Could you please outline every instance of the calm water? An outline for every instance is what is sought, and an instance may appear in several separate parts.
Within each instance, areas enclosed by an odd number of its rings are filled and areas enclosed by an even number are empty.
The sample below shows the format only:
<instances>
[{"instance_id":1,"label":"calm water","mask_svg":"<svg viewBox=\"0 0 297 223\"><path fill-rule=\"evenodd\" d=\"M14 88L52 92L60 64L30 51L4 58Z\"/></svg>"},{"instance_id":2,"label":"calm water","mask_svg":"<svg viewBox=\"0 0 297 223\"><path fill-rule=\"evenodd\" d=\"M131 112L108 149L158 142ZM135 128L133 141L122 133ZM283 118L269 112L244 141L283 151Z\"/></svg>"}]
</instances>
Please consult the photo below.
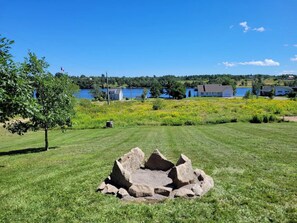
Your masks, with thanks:
<instances>
[{"instance_id":1,"label":"calm water","mask_svg":"<svg viewBox=\"0 0 297 223\"><path fill-rule=\"evenodd\" d=\"M143 88L134 88L132 89L124 88L123 91L124 98L133 98L140 97L143 92ZM93 96L91 94L89 89L82 89L77 93L76 92L75 97L79 98L92 99L93 99ZM249 90L251 90L251 88L237 88L236 92L237 91L235 96L241 97L245 95L245 93ZM189 92L190 91L191 93L191 97L197 96L197 92L194 91L194 88L187 88L187 92L186 95L188 98ZM165 94L162 94L161 97L165 98L169 98L169 96ZM148 97L150 97L151 96L149 90L147 96Z\"/></svg>"},{"instance_id":2,"label":"calm water","mask_svg":"<svg viewBox=\"0 0 297 223\"><path fill-rule=\"evenodd\" d=\"M244 96L246 92L250 90L251 92L251 88L245 87L243 88L238 88L237 87L235 96L238 97L243 97Z\"/></svg>"}]
</instances>

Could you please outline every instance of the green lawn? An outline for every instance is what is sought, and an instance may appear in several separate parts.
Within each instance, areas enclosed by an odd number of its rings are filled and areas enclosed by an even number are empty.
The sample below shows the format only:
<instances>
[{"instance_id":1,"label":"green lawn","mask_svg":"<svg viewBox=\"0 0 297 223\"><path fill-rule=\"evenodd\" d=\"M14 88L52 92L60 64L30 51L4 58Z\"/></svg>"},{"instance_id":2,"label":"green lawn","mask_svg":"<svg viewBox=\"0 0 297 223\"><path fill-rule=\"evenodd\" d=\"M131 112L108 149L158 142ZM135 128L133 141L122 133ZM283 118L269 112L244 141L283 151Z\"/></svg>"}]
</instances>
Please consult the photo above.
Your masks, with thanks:
<instances>
[{"instance_id":1,"label":"green lawn","mask_svg":"<svg viewBox=\"0 0 297 223\"><path fill-rule=\"evenodd\" d=\"M297 222L297 123L273 123L267 124L227 123L229 124L194 126L177 126L141 127L102 129L70 130L65 133L50 131L50 146L54 148L47 152L41 152L38 148L43 146L43 132L29 133L23 136L11 135L1 128L0 132L0 222ZM153 204L146 204L124 203L112 196L103 195L95 192L96 187L110 173L114 160L136 146L140 147L148 156L157 147L168 158L176 162L180 153L183 153L192 159L193 166L202 169L214 178L215 187L201 199L191 200L183 199L169 200L163 203Z\"/></svg>"}]
</instances>

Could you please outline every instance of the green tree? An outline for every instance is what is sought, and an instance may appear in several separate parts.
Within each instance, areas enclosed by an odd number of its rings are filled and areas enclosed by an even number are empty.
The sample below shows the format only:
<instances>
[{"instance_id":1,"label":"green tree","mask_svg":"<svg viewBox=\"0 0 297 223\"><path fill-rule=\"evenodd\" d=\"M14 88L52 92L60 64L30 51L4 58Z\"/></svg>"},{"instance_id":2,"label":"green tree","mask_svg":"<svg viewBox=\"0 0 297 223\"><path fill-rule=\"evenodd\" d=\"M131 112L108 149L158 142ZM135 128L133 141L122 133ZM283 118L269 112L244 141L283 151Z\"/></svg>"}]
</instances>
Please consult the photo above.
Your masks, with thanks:
<instances>
[{"instance_id":1,"label":"green tree","mask_svg":"<svg viewBox=\"0 0 297 223\"><path fill-rule=\"evenodd\" d=\"M152 83L152 85L150 89L150 93L152 98L159 98L160 96L163 92L163 88L161 84L156 80Z\"/></svg>"},{"instance_id":2,"label":"green tree","mask_svg":"<svg viewBox=\"0 0 297 223\"><path fill-rule=\"evenodd\" d=\"M244 94L243 99L250 99L252 96L251 92L249 89L247 92L246 90L245 96Z\"/></svg>"},{"instance_id":3,"label":"green tree","mask_svg":"<svg viewBox=\"0 0 297 223\"><path fill-rule=\"evenodd\" d=\"M12 60L12 56L10 52L11 46L14 42L14 41L8 39L0 36L0 122L5 123L4 126L5 128L9 123L10 119L18 115L24 118L26 118L32 114L34 109L34 101L32 97L33 93L33 89L30 84L30 81L26 75L21 72L21 67Z\"/></svg>"},{"instance_id":4,"label":"green tree","mask_svg":"<svg viewBox=\"0 0 297 223\"><path fill-rule=\"evenodd\" d=\"M181 99L186 97L186 87L181 83L171 79L171 80L168 81L166 87L166 93L175 99Z\"/></svg>"},{"instance_id":5,"label":"green tree","mask_svg":"<svg viewBox=\"0 0 297 223\"><path fill-rule=\"evenodd\" d=\"M271 99L273 99L275 95L275 91L273 86L272 89L268 94L268 97Z\"/></svg>"},{"instance_id":6,"label":"green tree","mask_svg":"<svg viewBox=\"0 0 297 223\"><path fill-rule=\"evenodd\" d=\"M68 126L71 126L71 122L70 117L74 112L73 108L74 104L74 99L73 95L77 89L77 88L68 77L67 75L60 75L55 77L46 70L49 66L44 57L39 60L35 54L29 52L29 56L22 65L24 74L31 76L34 82L33 84L36 93L35 104L35 108L34 112L29 117L29 121L25 123L26 129L30 129L34 130L43 129L45 133L45 150L48 150L49 146L48 139L48 130L54 127L59 126L63 129ZM19 129L20 123L19 124L13 125L11 129L13 131Z\"/></svg>"},{"instance_id":7,"label":"green tree","mask_svg":"<svg viewBox=\"0 0 297 223\"><path fill-rule=\"evenodd\" d=\"M107 99L107 95L106 92L104 92L100 86L100 85L95 83L93 86L93 90L92 88L91 93L94 98L94 100L101 101L105 101Z\"/></svg>"},{"instance_id":8,"label":"green tree","mask_svg":"<svg viewBox=\"0 0 297 223\"><path fill-rule=\"evenodd\" d=\"M145 88L144 87L143 92L141 95L141 101L144 102L147 97L148 90Z\"/></svg>"},{"instance_id":9,"label":"green tree","mask_svg":"<svg viewBox=\"0 0 297 223\"><path fill-rule=\"evenodd\" d=\"M191 92L191 90L189 90L188 95L189 99L192 95Z\"/></svg>"},{"instance_id":10,"label":"green tree","mask_svg":"<svg viewBox=\"0 0 297 223\"><path fill-rule=\"evenodd\" d=\"M261 76L257 77L253 80L252 85L252 93L258 97L260 93L261 87L263 86L263 82L261 77L259 77Z\"/></svg>"}]
</instances>

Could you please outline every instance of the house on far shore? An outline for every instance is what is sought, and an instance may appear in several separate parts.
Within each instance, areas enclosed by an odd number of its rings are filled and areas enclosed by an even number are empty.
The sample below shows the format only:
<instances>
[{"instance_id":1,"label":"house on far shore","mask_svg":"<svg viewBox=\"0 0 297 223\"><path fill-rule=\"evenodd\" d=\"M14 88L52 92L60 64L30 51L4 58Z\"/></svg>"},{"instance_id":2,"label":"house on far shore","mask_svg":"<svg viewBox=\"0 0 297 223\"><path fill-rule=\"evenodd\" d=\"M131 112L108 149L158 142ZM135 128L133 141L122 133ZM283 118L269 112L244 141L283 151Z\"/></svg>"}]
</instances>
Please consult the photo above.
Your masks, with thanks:
<instances>
[{"instance_id":1,"label":"house on far shore","mask_svg":"<svg viewBox=\"0 0 297 223\"><path fill-rule=\"evenodd\" d=\"M109 96L110 100L122 100L123 98L123 90L120 88L117 88L113 89L109 89Z\"/></svg>"},{"instance_id":2,"label":"house on far shore","mask_svg":"<svg viewBox=\"0 0 297 223\"><path fill-rule=\"evenodd\" d=\"M273 86L262 86L260 91L260 95L263 96L270 96L270 95L274 88Z\"/></svg>"},{"instance_id":3,"label":"house on far shore","mask_svg":"<svg viewBox=\"0 0 297 223\"><path fill-rule=\"evenodd\" d=\"M294 90L290 87L286 86L275 86L274 91L275 89L275 96L283 96L288 94Z\"/></svg>"},{"instance_id":4,"label":"house on far shore","mask_svg":"<svg viewBox=\"0 0 297 223\"><path fill-rule=\"evenodd\" d=\"M208 84L204 85L198 85L197 90L197 96L200 97L233 97L233 90L232 86L228 85L214 84Z\"/></svg>"},{"instance_id":5,"label":"house on far shore","mask_svg":"<svg viewBox=\"0 0 297 223\"><path fill-rule=\"evenodd\" d=\"M269 96L274 89L274 95L277 96L284 96L288 94L294 90L292 87L284 86L262 86L260 91L260 95L263 96Z\"/></svg>"}]
</instances>

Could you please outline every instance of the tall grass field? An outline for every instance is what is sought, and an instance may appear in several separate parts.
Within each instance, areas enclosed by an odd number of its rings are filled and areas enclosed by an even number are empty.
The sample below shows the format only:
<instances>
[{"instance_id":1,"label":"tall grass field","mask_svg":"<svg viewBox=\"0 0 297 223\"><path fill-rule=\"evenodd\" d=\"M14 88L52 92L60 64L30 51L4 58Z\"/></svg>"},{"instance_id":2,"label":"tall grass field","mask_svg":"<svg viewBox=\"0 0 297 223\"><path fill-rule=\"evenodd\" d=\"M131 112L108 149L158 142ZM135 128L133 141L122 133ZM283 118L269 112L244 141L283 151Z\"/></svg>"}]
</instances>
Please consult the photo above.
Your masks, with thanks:
<instances>
[{"instance_id":1,"label":"tall grass field","mask_svg":"<svg viewBox=\"0 0 297 223\"><path fill-rule=\"evenodd\" d=\"M256 123L269 122L277 122L281 120L283 116L289 115L297 115L297 102L292 100L274 100L262 98L256 99L250 99L246 100L241 98L223 99L225 98L192 98L192 100L187 99L183 100L165 100L159 99L157 100L151 99L144 102L138 101L114 101L108 106L106 102L92 102L88 100L81 100L77 103L76 110L76 115L73 120L73 128L79 129L90 128L100 128L105 126L106 121L114 121L115 125L123 127L128 126L182 126L225 123L236 122L252 122Z\"/></svg>"},{"instance_id":2,"label":"tall grass field","mask_svg":"<svg viewBox=\"0 0 297 223\"><path fill-rule=\"evenodd\" d=\"M30 132L23 136L13 135L0 128L0 222L188 222L297 222L297 123L275 123L255 124L239 122L216 125L177 126L156 126L116 127L112 129L85 129L69 130L64 133L57 130L52 130L49 135L51 149L46 152L42 151L43 141L43 132ZM215 184L213 189L200 199L176 199L154 204L136 203L126 203L113 196L104 195L95 192L96 187L108 176L112 168L114 160L126 153L133 147L139 147L148 155L157 147L169 160L176 161L181 153L185 154L191 159L194 168L200 168L213 177ZM205 106L201 106L194 111L217 109L219 114L221 110L230 108L212 106L205 102ZM192 101L182 102L171 106L187 106ZM143 114L152 106L145 102ZM250 103L246 105L244 101L236 107L245 106L252 107ZM181 115L187 109L181 109ZM99 114L104 114L98 108ZM161 115L163 110L157 110ZM289 108L286 112L292 112Z\"/></svg>"}]
</instances>

